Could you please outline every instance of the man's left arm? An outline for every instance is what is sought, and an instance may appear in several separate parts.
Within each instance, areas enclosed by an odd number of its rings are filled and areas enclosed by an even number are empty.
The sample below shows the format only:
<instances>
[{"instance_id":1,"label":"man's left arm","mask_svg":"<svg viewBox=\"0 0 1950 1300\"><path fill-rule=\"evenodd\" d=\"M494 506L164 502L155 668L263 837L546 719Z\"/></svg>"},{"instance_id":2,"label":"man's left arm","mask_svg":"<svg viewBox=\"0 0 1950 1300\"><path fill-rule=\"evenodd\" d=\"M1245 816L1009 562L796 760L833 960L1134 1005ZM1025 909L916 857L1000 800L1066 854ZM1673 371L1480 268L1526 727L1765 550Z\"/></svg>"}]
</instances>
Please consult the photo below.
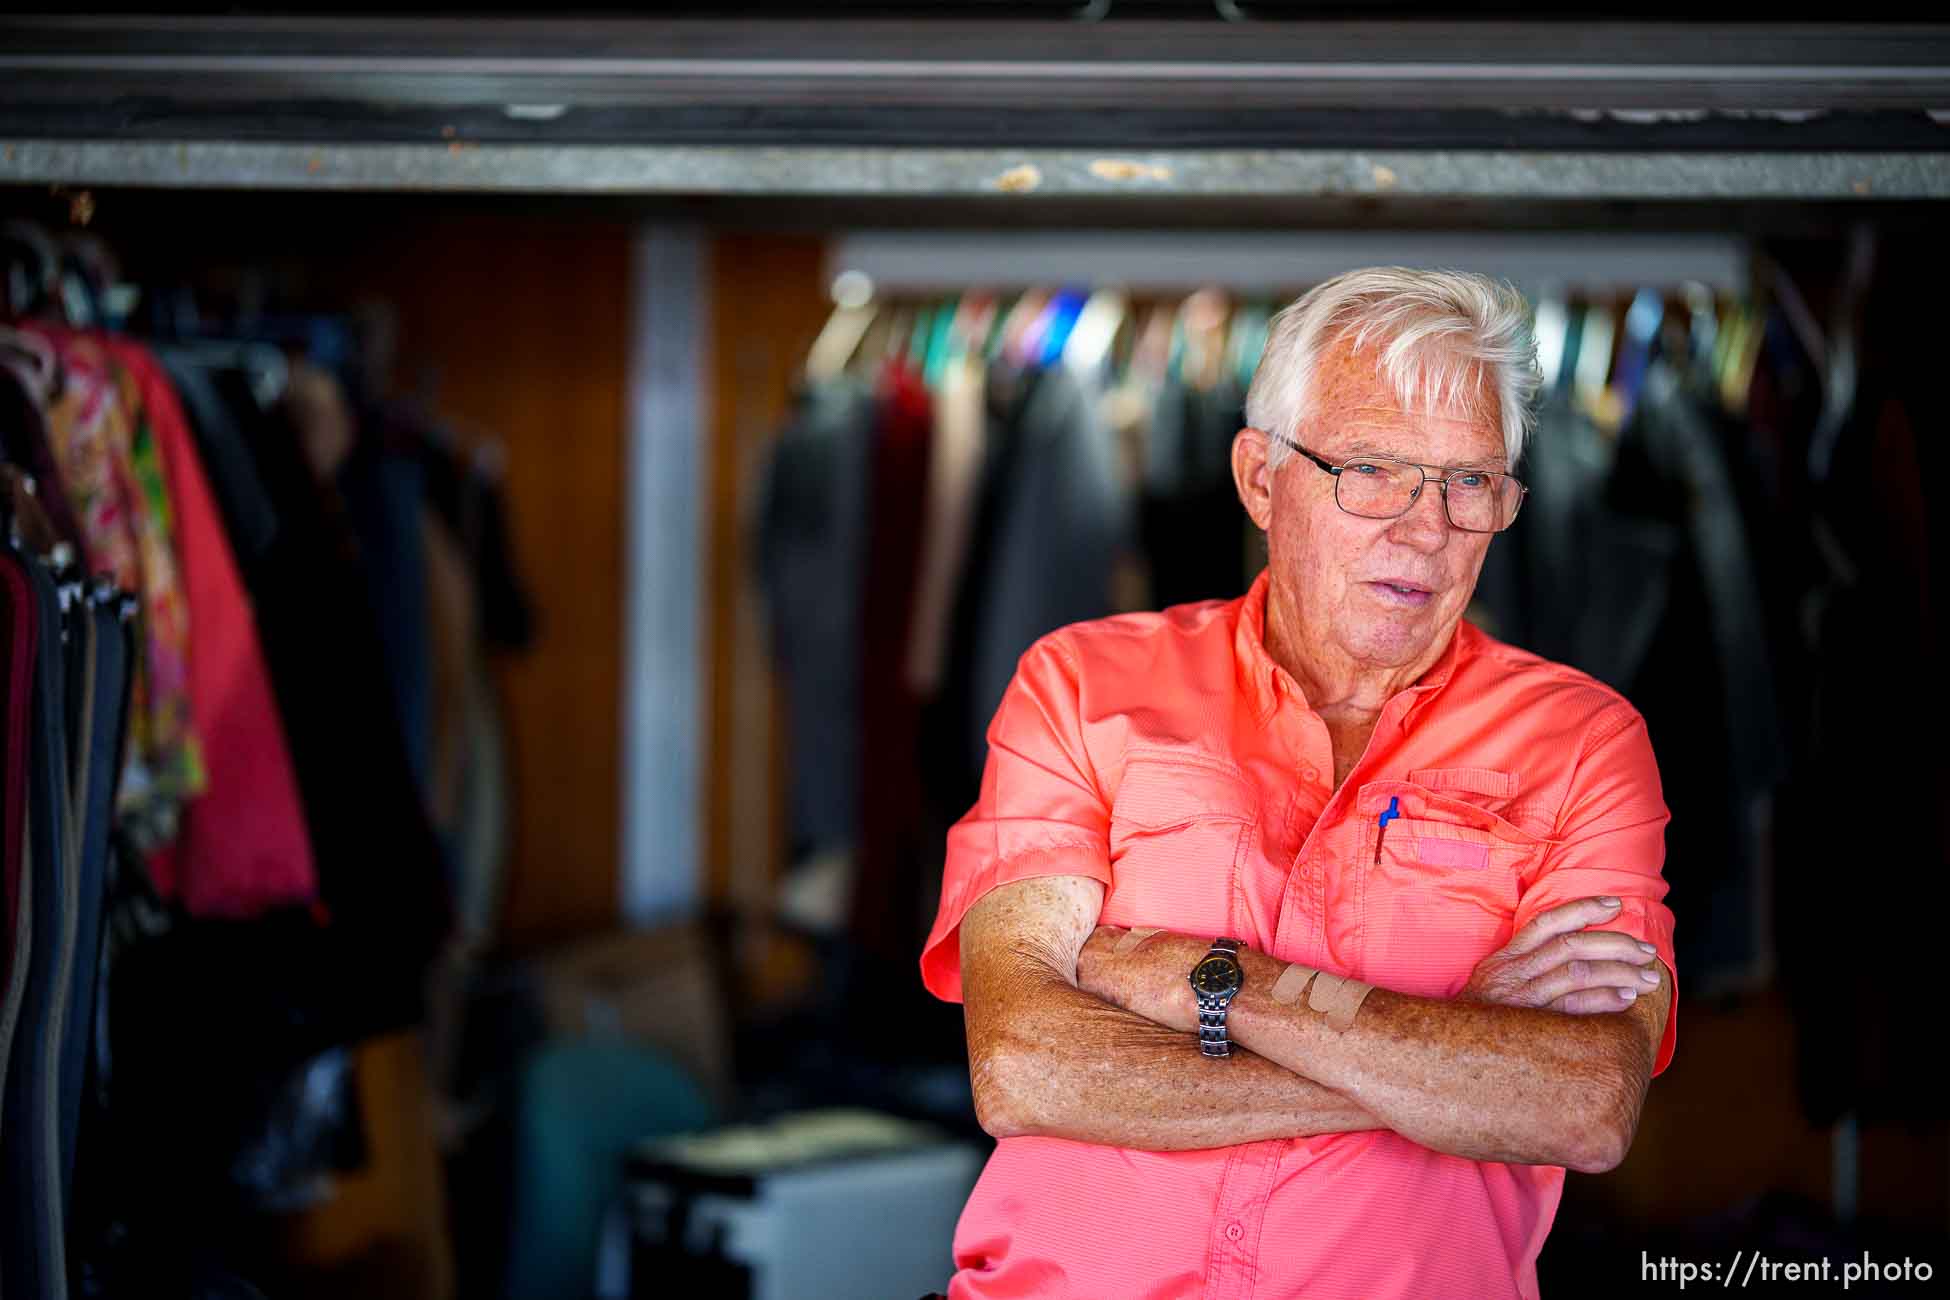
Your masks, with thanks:
<instances>
[{"instance_id":1,"label":"man's left arm","mask_svg":"<svg viewBox=\"0 0 1950 1300\"><path fill-rule=\"evenodd\" d=\"M1415 997L1377 988L1368 995L1351 1025L1338 1031L1305 998L1288 1004L1272 997L1286 964L1261 952L1241 953L1246 980L1228 1015L1229 1032L1241 1045L1346 1096L1397 1132L1433 1149L1474 1159L1559 1165L1599 1173L1620 1163L1631 1145L1648 1082L1672 1051L1671 916L1663 906L1663 830L1667 817L1643 724L1627 707L1623 725L1599 730L1583 757L1549 866L1521 899L1512 944L1484 959L1460 998L1450 1001ZM1078 978L1110 989L1119 1004L1179 1029L1196 1029L1196 1007L1185 976L1205 950L1204 939L1160 934L1119 958L1102 932L1085 946ZM1625 932L1657 949L1659 980L1622 1010L1570 1015L1523 981L1531 969L1554 962L1575 970L1577 935L1600 927ZM1606 894L1621 900L1615 909L1594 902ZM1578 1010L1596 1011L1588 993Z\"/></svg>"}]
</instances>

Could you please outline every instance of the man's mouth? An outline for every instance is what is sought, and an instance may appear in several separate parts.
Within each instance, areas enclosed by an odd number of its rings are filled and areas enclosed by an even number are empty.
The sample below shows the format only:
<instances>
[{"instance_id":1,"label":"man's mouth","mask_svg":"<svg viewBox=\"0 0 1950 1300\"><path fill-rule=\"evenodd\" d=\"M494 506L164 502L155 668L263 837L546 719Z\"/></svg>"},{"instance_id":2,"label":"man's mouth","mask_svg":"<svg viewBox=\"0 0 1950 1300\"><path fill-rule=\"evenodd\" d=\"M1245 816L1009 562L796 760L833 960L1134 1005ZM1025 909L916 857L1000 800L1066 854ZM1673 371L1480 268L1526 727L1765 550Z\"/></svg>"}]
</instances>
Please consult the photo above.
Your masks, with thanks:
<instances>
[{"instance_id":1,"label":"man's mouth","mask_svg":"<svg viewBox=\"0 0 1950 1300\"><path fill-rule=\"evenodd\" d=\"M1368 585L1389 602L1410 606L1423 606L1432 599L1432 590L1415 583L1391 579L1371 581Z\"/></svg>"}]
</instances>

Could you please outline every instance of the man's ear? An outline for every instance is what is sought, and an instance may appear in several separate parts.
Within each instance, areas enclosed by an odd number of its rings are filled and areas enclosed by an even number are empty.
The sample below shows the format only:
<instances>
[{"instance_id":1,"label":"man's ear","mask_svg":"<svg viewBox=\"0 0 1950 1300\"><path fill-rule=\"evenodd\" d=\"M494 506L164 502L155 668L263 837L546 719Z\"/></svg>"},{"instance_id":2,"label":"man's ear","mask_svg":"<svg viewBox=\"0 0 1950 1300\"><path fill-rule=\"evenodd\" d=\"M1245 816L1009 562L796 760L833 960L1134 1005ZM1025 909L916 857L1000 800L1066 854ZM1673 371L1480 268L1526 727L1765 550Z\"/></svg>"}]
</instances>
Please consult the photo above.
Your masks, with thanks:
<instances>
[{"instance_id":1,"label":"man's ear","mask_svg":"<svg viewBox=\"0 0 1950 1300\"><path fill-rule=\"evenodd\" d=\"M1237 490L1243 506L1255 525L1263 531L1269 529L1272 515L1271 488L1271 470L1267 463L1270 441L1265 432L1249 426L1243 428L1236 434L1231 451L1231 464Z\"/></svg>"}]
</instances>

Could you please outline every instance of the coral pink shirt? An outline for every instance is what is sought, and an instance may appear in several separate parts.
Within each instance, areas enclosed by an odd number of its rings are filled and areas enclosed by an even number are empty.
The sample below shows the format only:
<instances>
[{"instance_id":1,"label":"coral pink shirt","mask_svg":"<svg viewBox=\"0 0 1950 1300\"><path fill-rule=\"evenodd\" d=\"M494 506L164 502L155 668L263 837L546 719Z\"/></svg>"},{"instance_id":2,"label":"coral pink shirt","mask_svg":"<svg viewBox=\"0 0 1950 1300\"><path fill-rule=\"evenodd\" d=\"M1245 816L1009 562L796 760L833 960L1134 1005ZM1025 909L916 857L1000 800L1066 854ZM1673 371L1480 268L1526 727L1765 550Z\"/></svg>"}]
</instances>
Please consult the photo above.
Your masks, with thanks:
<instances>
[{"instance_id":1,"label":"coral pink shirt","mask_svg":"<svg viewBox=\"0 0 1950 1300\"><path fill-rule=\"evenodd\" d=\"M1540 911L1587 896L1622 898L1614 928L1653 944L1671 972L1673 922L1661 873L1667 812L1645 724L1630 703L1584 674L1495 641L1465 621L1424 679L1388 700L1363 757L1337 790L1327 727L1261 643L1268 577L1263 572L1245 597L1069 626L1042 639L1026 654L989 730L990 754L978 804L950 831L940 913L920 960L925 983L940 998L961 999L957 928L968 907L994 886L1037 875L1088 875L1106 886L1101 922L1238 938L1266 952L1415 996L1453 997L1477 963ZM1385 1130L1161 1154L1043 1137L1001 1140L966 1206L955 1235L951 1297L1180 1297L1341 1300L1439 1296L1536 1297L1536 1261L1560 1199L1564 1169L1469 1160L1440 1153ZM1664 1070L1675 1043L1676 1015L1666 1027L1653 1072ZM1399 814L1379 836L1378 816L1394 799Z\"/></svg>"}]
</instances>

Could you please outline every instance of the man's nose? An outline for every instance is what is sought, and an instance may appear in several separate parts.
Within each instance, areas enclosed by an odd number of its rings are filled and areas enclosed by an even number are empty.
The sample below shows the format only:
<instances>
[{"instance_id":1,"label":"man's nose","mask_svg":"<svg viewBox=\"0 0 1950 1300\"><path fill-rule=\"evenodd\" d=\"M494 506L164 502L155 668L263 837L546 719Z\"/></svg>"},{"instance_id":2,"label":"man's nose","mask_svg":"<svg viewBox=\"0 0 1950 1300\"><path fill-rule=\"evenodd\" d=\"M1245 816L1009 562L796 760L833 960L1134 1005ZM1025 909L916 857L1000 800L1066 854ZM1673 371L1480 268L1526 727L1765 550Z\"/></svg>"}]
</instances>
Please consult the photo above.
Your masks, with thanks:
<instances>
[{"instance_id":1,"label":"man's nose","mask_svg":"<svg viewBox=\"0 0 1950 1300\"><path fill-rule=\"evenodd\" d=\"M1439 485L1429 480L1423 486L1418 496L1405 513L1394 520L1390 532L1391 538L1402 544L1426 551L1439 550L1446 544L1451 527L1446 512Z\"/></svg>"}]
</instances>

